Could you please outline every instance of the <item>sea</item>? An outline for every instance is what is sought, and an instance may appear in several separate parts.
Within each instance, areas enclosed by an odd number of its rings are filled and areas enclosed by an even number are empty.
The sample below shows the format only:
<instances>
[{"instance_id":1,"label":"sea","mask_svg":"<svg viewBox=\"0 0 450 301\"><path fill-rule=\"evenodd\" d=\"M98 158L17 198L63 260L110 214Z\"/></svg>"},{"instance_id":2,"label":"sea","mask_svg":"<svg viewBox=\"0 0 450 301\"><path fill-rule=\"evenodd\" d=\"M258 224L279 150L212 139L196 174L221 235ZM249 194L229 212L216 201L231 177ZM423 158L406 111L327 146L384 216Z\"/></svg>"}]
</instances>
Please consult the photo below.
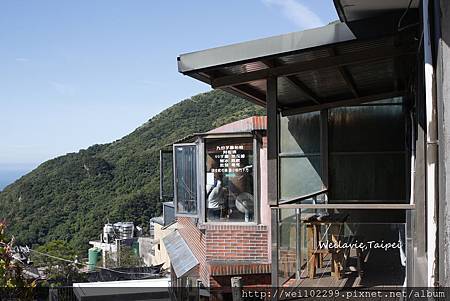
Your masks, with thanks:
<instances>
[{"instance_id":1,"label":"sea","mask_svg":"<svg viewBox=\"0 0 450 301\"><path fill-rule=\"evenodd\" d=\"M2 191L5 187L14 182L29 172L34 168L35 168L35 165L25 165L21 164L17 165L9 164L0 164L0 191Z\"/></svg>"}]
</instances>

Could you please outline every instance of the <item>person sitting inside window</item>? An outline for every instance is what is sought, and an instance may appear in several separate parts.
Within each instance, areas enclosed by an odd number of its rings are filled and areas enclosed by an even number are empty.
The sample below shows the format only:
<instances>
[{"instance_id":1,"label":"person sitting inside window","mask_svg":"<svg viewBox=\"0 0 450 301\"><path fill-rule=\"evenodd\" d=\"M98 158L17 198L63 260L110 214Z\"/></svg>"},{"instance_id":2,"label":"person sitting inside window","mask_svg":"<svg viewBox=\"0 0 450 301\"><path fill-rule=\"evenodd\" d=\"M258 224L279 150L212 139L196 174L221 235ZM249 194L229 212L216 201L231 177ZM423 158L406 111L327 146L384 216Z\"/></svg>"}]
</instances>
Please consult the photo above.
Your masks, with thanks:
<instances>
[{"instance_id":1,"label":"person sitting inside window","mask_svg":"<svg viewBox=\"0 0 450 301\"><path fill-rule=\"evenodd\" d=\"M207 194L208 217L209 220L216 220L220 219L221 215L221 210L224 204L224 190L221 177L217 179L215 179L214 183L209 190Z\"/></svg>"}]
</instances>

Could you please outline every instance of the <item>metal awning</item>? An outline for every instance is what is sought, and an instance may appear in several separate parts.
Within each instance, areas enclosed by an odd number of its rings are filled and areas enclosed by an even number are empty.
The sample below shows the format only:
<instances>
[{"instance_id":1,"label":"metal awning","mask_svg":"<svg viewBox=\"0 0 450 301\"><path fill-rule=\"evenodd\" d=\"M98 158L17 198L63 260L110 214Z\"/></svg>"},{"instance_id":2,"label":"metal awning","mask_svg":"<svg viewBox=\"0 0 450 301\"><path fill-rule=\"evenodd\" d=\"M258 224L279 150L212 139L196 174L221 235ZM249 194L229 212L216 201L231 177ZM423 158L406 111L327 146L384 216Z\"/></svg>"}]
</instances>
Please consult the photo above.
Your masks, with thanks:
<instances>
[{"instance_id":1,"label":"metal awning","mask_svg":"<svg viewBox=\"0 0 450 301\"><path fill-rule=\"evenodd\" d=\"M345 23L337 22L323 27L303 31L290 33L231 45L180 55L178 62L179 72L186 73L191 71L232 64L239 62L243 62L281 54L287 54L304 49L357 39ZM262 69L251 65L245 70L253 70Z\"/></svg>"},{"instance_id":2,"label":"metal awning","mask_svg":"<svg viewBox=\"0 0 450 301\"><path fill-rule=\"evenodd\" d=\"M376 16L382 14L390 13L394 13L400 11L402 12L409 7L411 9L418 8L419 6L420 0L378 0L374 1L360 0L334 0L334 4L337 12L341 21L352 21Z\"/></svg>"},{"instance_id":3,"label":"metal awning","mask_svg":"<svg viewBox=\"0 0 450 301\"><path fill-rule=\"evenodd\" d=\"M200 263L199 262L185 241L176 229L175 231L162 238L168 254L173 268L177 277L180 278L191 270Z\"/></svg>"},{"instance_id":4,"label":"metal awning","mask_svg":"<svg viewBox=\"0 0 450 301\"><path fill-rule=\"evenodd\" d=\"M216 48L180 55L178 59L179 72L209 84L214 88L219 88L242 97L262 106L266 106L267 90L266 80L270 77L278 77L277 100L278 108L286 114L318 110L319 109L394 97L403 95L414 65L418 41L416 30L412 28L397 33L398 19L384 17L380 19L358 21L347 23L336 22L320 28ZM358 28L352 31L348 28Z\"/></svg>"}]
</instances>

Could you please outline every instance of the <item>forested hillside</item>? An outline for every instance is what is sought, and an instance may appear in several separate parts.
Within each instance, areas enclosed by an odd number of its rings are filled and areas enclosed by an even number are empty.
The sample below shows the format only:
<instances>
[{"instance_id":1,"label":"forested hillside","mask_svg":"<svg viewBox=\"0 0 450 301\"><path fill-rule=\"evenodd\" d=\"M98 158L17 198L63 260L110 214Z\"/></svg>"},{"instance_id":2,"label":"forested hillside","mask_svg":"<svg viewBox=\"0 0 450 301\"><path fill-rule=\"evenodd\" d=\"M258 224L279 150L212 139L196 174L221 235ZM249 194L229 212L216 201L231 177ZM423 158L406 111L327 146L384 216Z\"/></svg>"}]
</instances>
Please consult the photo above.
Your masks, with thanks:
<instances>
[{"instance_id":1,"label":"forested hillside","mask_svg":"<svg viewBox=\"0 0 450 301\"><path fill-rule=\"evenodd\" d=\"M58 239L64 240L78 250L86 249L88 241L97 238L105 221L133 221L141 226L147 225L150 218L160 213L159 194L159 149L163 146L195 132L203 132L226 123L250 116L264 114L263 109L222 91L214 91L194 96L167 109L154 117L130 134L112 143L92 146L85 150L69 154L47 161L34 170L0 192L0 220L5 219L9 226L9 232L15 236L20 244L39 244Z\"/></svg>"}]
</instances>

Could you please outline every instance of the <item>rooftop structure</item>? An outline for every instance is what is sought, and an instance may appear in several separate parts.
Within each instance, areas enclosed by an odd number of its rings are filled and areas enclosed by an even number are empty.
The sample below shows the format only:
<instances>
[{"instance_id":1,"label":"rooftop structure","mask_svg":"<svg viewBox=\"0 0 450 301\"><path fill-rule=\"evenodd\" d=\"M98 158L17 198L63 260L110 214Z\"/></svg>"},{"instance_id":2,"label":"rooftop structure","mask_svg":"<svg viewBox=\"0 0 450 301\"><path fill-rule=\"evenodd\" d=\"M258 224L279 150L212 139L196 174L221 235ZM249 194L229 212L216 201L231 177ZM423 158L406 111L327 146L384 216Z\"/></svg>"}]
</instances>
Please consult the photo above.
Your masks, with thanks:
<instances>
[{"instance_id":1,"label":"rooftop structure","mask_svg":"<svg viewBox=\"0 0 450 301\"><path fill-rule=\"evenodd\" d=\"M162 239L171 260L172 270L172 285L179 298L187 298L185 288L187 284L200 288L204 287L219 288L229 287L231 277L239 276L256 284L261 283L270 284L270 213L266 193L266 155L266 118L262 116L256 116L233 122L204 133L193 134L173 144L171 156L160 158L167 160L173 159L172 164L161 163L161 166L173 165L173 171L169 168L162 170L161 179L165 179L164 172L173 174L175 214L177 218L177 230Z\"/></svg>"},{"instance_id":2,"label":"rooftop structure","mask_svg":"<svg viewBox=\"0 0 450 301\"><path fill-rule=\"evenodd\" d=\"M447 147L438 153L437 138L449 130L437 117L438 103L444 115L448 96L443 79L446 62L436 60L448 52L449 39L442 43L441 29L448 28L448 5L438 1L388 1L334 0L340 19L324 27L179 55L177 68L182 73L266 107L268 144L268 201L271 206L272 238L272 286L378 287L383 286L437 286L437 278L450 279L445 263L449 251L437 245L438 235L448 243L448 226L440 228L436 222L446 223L446 217L437 213L436 208L448 208L446 201L437 197L438 192L444 196L447 180L438 180L437 157L447 167ZM400 247L382 252L371 248L346 248L339 250L318 245L329 239L337 243L383 241L399 242ZM440 70L440 81L433 78L433 70ZM441 179L447 179L447 173L440 169ZM437 100L434 91L441 91Z\"/></svg>"}]
</instances>

